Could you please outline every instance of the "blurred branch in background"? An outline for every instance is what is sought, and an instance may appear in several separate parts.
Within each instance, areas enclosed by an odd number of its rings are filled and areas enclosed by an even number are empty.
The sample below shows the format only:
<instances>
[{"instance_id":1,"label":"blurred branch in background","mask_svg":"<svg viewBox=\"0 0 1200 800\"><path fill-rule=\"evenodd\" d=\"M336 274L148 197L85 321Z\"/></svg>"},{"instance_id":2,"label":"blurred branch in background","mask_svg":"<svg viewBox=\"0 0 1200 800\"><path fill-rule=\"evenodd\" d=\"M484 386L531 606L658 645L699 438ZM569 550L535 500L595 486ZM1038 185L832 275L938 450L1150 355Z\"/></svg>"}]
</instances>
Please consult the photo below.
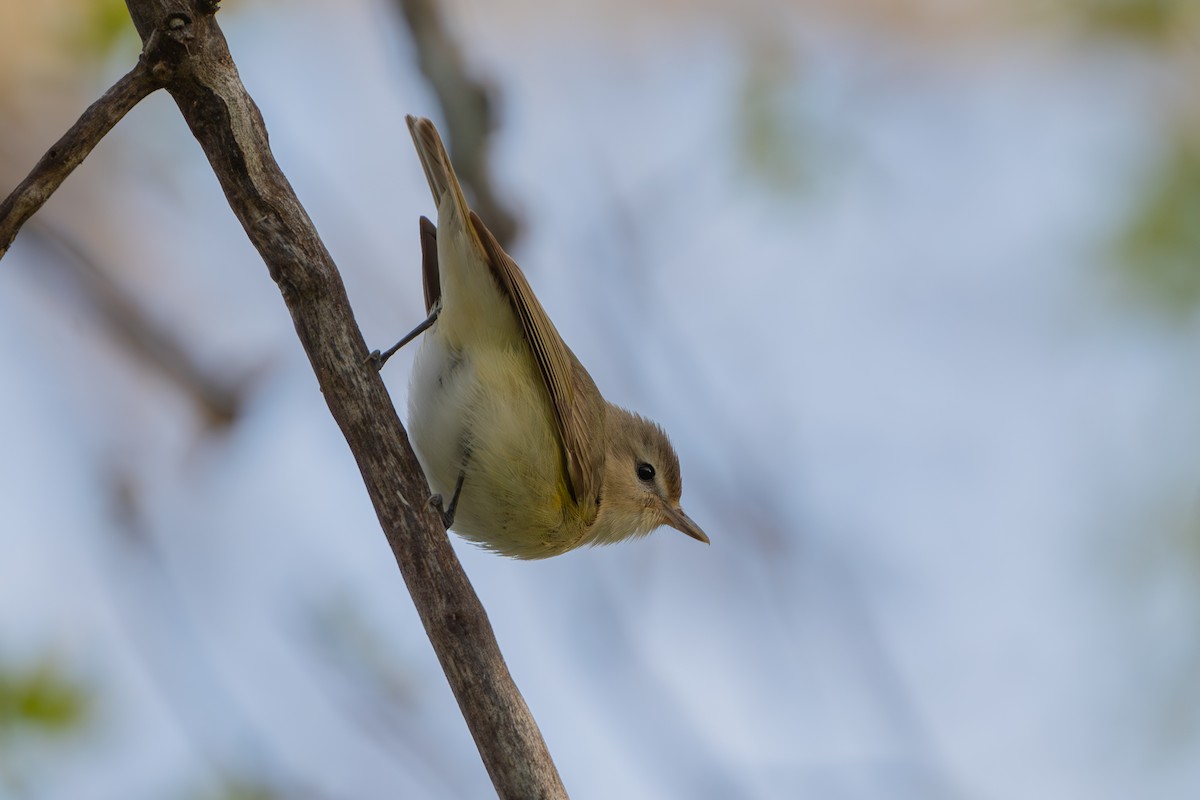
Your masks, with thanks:
<instances>
[{"instance_id":1,"label":"blurred branch in background","mask_svg":"<svg viewBox=\"0 0 1200 800\"><path fill-rule=\"evenodd\" d=\"M168 378L194 405L210 427L218 430L234 424L249 391L249 380L231 380L204 369L190 352L184 341L151 315L119 282L115 277L88 249L53 225L39 220L32 220L25 228L25 237L42 246L63 268L94 310L102 328L131 355L148 368Z\"/></svg>"},{"instance_id":2,"label":"blurred branch in background","mask_svg":"<svg viewBox=\"0 0 1200 800\"><path fill-rule=\"evenodd\" d=\"M448 145L457 173L471 195L471 203L503 246L509 247L520 231L517 219L497 197L493 188L488 167L488 138L494 126L493 88L472 77L462 51L447 29L442 16L445 6L433 0L395 0L416 48L418 64L441 108Z\"/></svg>"}]
</instances>

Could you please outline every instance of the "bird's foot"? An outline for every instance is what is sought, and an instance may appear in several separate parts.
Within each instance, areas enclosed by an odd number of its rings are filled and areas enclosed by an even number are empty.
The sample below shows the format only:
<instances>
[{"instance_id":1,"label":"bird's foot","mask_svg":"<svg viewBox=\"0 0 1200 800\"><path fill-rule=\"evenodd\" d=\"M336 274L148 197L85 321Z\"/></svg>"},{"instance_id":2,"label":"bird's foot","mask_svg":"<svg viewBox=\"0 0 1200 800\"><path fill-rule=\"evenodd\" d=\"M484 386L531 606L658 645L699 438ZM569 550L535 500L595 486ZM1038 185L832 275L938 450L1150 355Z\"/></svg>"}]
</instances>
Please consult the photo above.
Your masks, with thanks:
<instances>
[{"instance_id":1,"label":"bird's foot","mask_svg":"<svg viewBox=\"0 0 1200 800\"><path fill-rule=\"evenodd\" d=\"M443 497L440 493L432 495L429 499L429 505L438 511L445 528L449 529L453 524L459 499L461 494L465 478L465 471L461 471L456 481L454 492L448 506L443 506Z\"/></svg>"}]
</instances>

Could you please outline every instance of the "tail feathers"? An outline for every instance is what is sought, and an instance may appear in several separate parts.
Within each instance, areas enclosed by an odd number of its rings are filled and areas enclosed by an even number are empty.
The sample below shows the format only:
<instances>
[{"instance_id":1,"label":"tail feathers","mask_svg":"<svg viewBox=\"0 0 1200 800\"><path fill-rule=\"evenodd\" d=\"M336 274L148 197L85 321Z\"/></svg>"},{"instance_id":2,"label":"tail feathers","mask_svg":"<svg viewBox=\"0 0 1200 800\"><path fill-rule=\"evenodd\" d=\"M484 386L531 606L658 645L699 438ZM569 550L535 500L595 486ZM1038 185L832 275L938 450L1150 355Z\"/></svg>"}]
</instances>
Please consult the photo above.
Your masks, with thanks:
<instances>
[{"instance_id":1,"label":"tail feathers","mask_svg":"<svg viewBox=\"0 0 1200 800\"><path fill-rule=\"evenodd\" d=\"M470 231L468 206L461 186L454 171L437 129L429 119L408 115L406 119L415 146L436 204L440 212L446 194L450 193L453 199L453 210L464 228Z\"/></svg>"}]
</instances>

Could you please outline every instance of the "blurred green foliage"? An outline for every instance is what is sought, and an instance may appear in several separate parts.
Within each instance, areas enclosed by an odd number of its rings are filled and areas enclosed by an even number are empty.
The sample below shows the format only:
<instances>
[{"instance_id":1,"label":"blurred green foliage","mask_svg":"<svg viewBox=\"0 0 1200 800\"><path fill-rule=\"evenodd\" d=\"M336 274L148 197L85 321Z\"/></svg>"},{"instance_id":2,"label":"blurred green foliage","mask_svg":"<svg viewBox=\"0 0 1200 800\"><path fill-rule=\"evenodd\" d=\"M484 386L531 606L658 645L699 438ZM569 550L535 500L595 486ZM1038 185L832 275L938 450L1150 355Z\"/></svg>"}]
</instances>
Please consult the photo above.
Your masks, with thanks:
<instances>
[{"instance_id":1,"label":"blurred green foliage","mask_svg":"<svg viewBox=\"0 0 1200 800\"><path fill-rule=\"evenodd\" d=\"M1200 137L1181 133L1150 182L1145 201L1123 233L1118 249L1121 264L1136 291L1173 316L1191 315L1200 305Z\"/></svg>"},{"instance_id":2,"label":"blurred green foliage","mask_svg":"<svg viewBox=\"0 0 1200 800\"><path fill-rule=\"evenodd\" d=\"M108 57L118 45L125 41L140 50L140 45L124 0L95 0L87 5L86 12L73 20L66 44L78 55L101 59Z\"/></svg>"},{"instance_id":3,"label":"blurred green foliage","mask_svg":"<svg viewBox=\"0 0 1200 800\"><path fill-rule=\"evenodd\" d=\"M252 778L229 776L223 779L219 787L214 790L195 795L195 800L279 800L284 796L265 784L257 781Z\"/></svg>"},{"instance_id":4,"label":"blurred green foliage","mask_svg":"<svg viewBox=\"0 0 1200 800\"><path fill-rule=\"evenodd\" d=\"M1075 11L1088 27L1103 32L1149 40L1160 40L1168 38L1184 23L1184 17L1197 0L1078 0Z\"/></svg>"},{"instance_id":5,"label":"blurred green foliage","mask_svg":"<svg viewBox=\"0 0 1200 800\"><path fill-rule=\"evenodd\" d=\"M43 657L39 662L29 667L0 666L0 738L18 731L27 731L58 735L77 730L87 721L93 700L91 689L65 675L62 666L53 657Z\"/></svg>"},{"instance_id":6,"label":"blurred green foliage","mask_svg":"<svg viewBox=\"0 0 1200 800\"><path fill-rule=\"evenodd\" d=\"M738 148L740 158L747 173L772 190L791 193L806 186L814 176L808 154L812 149L811 130L802 113L801 74L794 63L792 53L781 46L756 46L747 56L746 69L740 89L738 121Z\"/></svg>"}]
</instances>

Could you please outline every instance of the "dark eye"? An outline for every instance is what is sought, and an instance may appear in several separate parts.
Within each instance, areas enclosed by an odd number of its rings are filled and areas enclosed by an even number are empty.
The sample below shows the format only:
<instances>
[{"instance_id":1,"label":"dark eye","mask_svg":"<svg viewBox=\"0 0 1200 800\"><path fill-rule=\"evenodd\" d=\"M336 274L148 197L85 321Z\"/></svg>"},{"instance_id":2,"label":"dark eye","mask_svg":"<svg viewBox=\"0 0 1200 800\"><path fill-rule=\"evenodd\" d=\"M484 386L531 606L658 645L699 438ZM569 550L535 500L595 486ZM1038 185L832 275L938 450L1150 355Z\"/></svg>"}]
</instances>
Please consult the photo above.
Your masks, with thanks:
<instances>
[{"instance_id":1,"label":"dark eye","mask_svg":"<svg viewBox=\"0 0 1200 800\"><path fill-rule=\"evenodd\" d=\"M650 464L644 462L637 465L636 473L639 479L646 482L652 481L656 475L655 468Z\"/></svg>"}]
</instances>

